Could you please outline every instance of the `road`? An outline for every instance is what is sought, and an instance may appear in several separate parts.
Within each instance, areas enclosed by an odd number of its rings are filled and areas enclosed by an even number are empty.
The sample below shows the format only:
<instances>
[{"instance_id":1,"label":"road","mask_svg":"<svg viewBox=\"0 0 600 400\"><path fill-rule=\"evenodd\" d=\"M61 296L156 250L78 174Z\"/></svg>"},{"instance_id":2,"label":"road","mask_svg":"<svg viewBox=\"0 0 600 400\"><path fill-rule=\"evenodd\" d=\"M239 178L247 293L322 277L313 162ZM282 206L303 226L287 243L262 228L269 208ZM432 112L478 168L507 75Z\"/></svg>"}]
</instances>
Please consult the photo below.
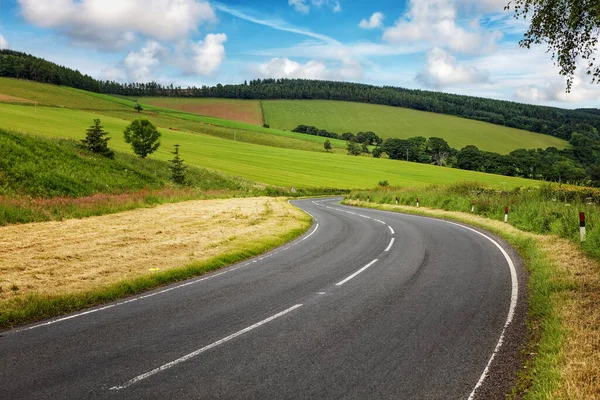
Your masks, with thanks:
<instances>
[{"instance_id":1,"label":"road","mask_svg":"<svg viewBox=\"0 0 600 400\"><path fill-rule=\"evenodd\" d=\"M316 219L307 235L266 255L205 276L92 310L3 333L0 337L0 380L2 399L130 399L134 398L255 399L337 398L354 399L468 399L477 385L484 381L484 372L514 311L518 289L514 271L502 250L491 239L469 228L433 219L339 205L335 199L293 201Z\"/></svg>"}]
</instances>

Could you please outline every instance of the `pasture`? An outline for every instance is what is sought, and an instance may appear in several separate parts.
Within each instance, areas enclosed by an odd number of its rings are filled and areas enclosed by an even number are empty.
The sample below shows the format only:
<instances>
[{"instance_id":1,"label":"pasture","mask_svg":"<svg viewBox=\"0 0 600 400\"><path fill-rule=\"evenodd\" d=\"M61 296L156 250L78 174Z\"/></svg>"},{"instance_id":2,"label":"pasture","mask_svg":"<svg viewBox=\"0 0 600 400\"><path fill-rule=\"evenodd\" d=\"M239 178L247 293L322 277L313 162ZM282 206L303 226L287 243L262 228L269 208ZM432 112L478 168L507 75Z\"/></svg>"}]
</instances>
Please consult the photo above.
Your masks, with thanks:
<instances>
[{"instance_id":1,"label":"pasture","mask_svg":"<svg viewBox=\"0 0 600 400\"><path fill-rule=\"evenodd\" d=\"M474 145L483 150L506 154L518 148L531 149L553 147L560 149L568 147L568 143L563 140L550 136L462 118L395 107L360 103L320 100L269 100L262 102L266 123L273 128L290 130L299 125L312 125L322 129L340 134L347 132L372 131L383 138L393 137L403 139L418 136L444 138L451 146L460 150L467 145Z\"/></svg>"},{"instance_id":2,"label":"pasture","mask_svg":"<svg viewBox=\"0 0 600 400\"><path fill-rule=\"evenodd\" d=\"M190 165L216 170L230 175L239 176L255 181L283 187L332 187L345 189L373 187L383 179L396 186L419 186L431 184L443 184L462 181L478 181L485 185L498 188L510 188L522 186L537 186L538 182L529 180L385 159L380 159L286 149L233 141L200 134L161 128L161 147L151 158L170 160L174 144L180 144L181 156ZM24 106L0 103L0 128L55 137L82 139L94 118L101 118L106 130L111 134L110 148L120 151L131 152L130 147L124 142L122 133L129 121L82 111L57 108Z\"/></svg>"}]
</instances>

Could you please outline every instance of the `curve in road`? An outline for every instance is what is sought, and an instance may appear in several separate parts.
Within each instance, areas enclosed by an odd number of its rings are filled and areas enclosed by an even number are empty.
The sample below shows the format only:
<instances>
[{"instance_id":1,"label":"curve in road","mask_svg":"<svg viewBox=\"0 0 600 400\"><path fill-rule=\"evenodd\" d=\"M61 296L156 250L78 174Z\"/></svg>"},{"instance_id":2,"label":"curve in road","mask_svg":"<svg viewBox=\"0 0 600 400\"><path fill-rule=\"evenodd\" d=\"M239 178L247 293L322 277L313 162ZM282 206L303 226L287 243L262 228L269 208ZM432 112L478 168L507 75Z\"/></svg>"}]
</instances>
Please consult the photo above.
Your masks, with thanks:
<instances>
[{"instance_id":1,"label":"curve in road","mask_svg":"<svg viewBox=\"0 0 600 400\"><path fill-rule=\"evenodd\" d=\"M5 367L0 370L0 383L7 398L277 398L424 398L474 398L504 340L505 331L511 323L518 297L518 279L512 259L497 241L475 229L434 219L342 206L334 199L293 201L316 220L310 232L297 241L255 259L194 280L84 312L7 332L0 339L0 349Z\"/></svg>"}]
</instances>

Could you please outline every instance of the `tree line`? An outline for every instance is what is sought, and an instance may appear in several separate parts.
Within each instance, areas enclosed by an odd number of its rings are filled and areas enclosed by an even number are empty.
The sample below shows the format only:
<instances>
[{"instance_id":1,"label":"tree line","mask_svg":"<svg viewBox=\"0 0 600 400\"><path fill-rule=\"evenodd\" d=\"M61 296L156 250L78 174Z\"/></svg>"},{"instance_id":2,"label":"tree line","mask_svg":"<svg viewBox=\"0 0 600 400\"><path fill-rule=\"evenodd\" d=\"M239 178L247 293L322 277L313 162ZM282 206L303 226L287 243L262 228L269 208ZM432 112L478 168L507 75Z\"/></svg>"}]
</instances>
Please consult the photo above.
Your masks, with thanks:
<instances>
[{"instance_id":1,"label":"tree line","mask_svg":"<svg viewBox=\"0 0 600 400\"><path fill-rule=\"evenodd\" d=\"M595 140L600 140L600 111L596 109L581 109L571 110L468 96L387 86L380 87L371 85L343 82L294 79L258 79L234 85L223 85L181 88L181 86L163 85L155 82L143 83L122 83L105 80L97 80L76 70L61 66L27 54L9 50L0 50L0 76L32 80L40 82L69 86L94 92L130 96L160 96L169 97L259 99L313 99L349 101L393 106L456 116L550 135L569 141L573 133L577 132Z\"/></svg>"}]
</instances>

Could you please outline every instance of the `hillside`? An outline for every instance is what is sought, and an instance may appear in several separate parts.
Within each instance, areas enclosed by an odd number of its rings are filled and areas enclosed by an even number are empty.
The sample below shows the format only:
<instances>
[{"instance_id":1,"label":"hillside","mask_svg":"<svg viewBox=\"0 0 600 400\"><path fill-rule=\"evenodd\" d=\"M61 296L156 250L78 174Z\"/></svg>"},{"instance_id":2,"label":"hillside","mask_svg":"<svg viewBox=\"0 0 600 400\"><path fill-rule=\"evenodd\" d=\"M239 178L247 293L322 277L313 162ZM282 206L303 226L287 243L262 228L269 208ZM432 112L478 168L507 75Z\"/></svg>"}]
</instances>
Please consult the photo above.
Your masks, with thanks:
<instances>
[{"instance_id":1,"label":"hillside","mask_svg":"<svg viewBox=\"0 0 600 400\"><path fill-rule=\"evenodd\" d=\"M180 144L182 157L190 165L224 172L230 175L239 176L255 181L283 187L332 187L345 189L373 187L381 180L387 180L393 185L423 186L432 183L442 184L468 180L480 182L491 187L504 188L535 185L536 181L468 171L368 157L353 157L342 154L332 154L264 146L234 141L196 133L160 128L162 146L150 159L169 160L174 144ZM83 139L86 129L99 114L86 111L49 107L37 107L9 104L0 104L0 128L8 128L19 131L44 135L49 137ZM131 152L130 146L124 142L122 132L129 122L120 118L101 116L102 123L111 136L110 147L118 151Z\"/></svg>"},{"instance_id":2,"label":"hillside","mask_svg":"<svg viewBox=\"0 0 600 400\"><path fill-rule=\"evenodd\" d=\"M474 145L483 150L504 154L520 148L531 149L554 147L561 149L569 147L566 141L550 136L462 118L395 107L359 103L321 100L270 100L262 102L266 123L274 128L291 130L300 125L311 125L331 132L342 133L347 132L372 131L383 138L395 138L406 139L417 136L429 137L433 136L445 139L452 147L460 149L468 145Z\"/></svg>"},{"instance_id":3,"label":"hillside","mask_svg":"<svg viewBox=\"0 0 600 400\"><path fill-rule=\"evenodd\" d=\"M600 139L600 113L596 110L585 109L571 110L453 94L385 86L381 87L356 83L294 79L259 79L236 85L223 85L183 88L172 85L164 86L155 82L122 84L114 81L100 81L76 71L27 54L9 50L0 50L0 76L34 80L40 82L58 84L100 93L129 96L147 96L244 99L289 99L296 100L303 99L336 100L387 105L456 116L537 132L568 140L575 131L595 140Z\"/></svg>"}]
</instances>

